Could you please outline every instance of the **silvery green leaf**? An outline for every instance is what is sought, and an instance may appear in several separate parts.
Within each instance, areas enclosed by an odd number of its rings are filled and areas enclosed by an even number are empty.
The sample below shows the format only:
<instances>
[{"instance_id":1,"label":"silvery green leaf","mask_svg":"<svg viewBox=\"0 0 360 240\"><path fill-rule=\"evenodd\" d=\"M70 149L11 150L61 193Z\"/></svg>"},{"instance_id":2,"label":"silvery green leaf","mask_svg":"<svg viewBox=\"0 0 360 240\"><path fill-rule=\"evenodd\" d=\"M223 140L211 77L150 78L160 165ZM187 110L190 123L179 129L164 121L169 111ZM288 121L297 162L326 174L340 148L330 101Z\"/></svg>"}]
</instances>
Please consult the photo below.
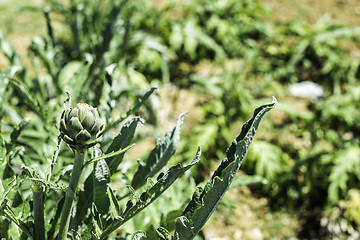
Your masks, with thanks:
<instances>
[{"instance_id":1,"label":"silvery green leaf","mask_svg":"<svg viewBox=\"0 0 360 240\"><path fill-rule=\"evenodd\" d=\"M206 184L204 188L198 187L195 191L192 199L180 217L176 220L175 239L182 240L189 240L194 239L211 215L229 187L235 176L250 146L261 120L265 113L272 109L277 100L274 98L273 103L261 106L255 110L252 118L243 125L240 135L238 136L227 150L226 157L211 178Z\"/></svg>"},{"instance_id":2,"label":"silvery green leaf","mask_svg":"<svg viewBox=\"0 0 360 240\"><path fill-rule=\"evenodd\" d=\"M110 205L109 198L107 194L107 189L110 182L110 172L105 160L103 158L102 160L95 162L94 175L94 187L93 200L100 214L106 214L108 211Z\"/></svg>"},{"instance_id":3,"label":"silvery green leaf","mask_svg":"<svg viewBox=\"0 0 360 240\"><path fill-rule=\"evenodd\" d=\"M131 185L135 190L140 187L146 182L147 178L154 176L157 172L161 170L162 167L164 167L175 152L179 142L180 138L180 131L183 121L185 113L181 113L178 117L177 122L173 129L169 131L162 137L158 139L156 147L152 150L144 165L139 165L137 172L134 175Z\"/></svg>"},{"instance_id":4,"label":"silvery green leaf","mask_svg":"<svg viewBox=\"0 0 360 240\"><path fill-rule=\"evenodd\" d=\"M130 200L126 209L120 219L115 220L111 220L110 224L106 228L100 238L101 239L106 239L108 235L114 231L123 224L129 220L137 214L148 206L155 200L173 184L176 179L177 179L190 168L196 164L199 160L201 155L201 150L199 146L197 152L194 158L189 165L182 167L181 165L177 165L169 169L169 171L165 174L160 174L160 176L155 184L147 190L142 193L138 199L134 202Z\"/></svg>"}]
</instances>

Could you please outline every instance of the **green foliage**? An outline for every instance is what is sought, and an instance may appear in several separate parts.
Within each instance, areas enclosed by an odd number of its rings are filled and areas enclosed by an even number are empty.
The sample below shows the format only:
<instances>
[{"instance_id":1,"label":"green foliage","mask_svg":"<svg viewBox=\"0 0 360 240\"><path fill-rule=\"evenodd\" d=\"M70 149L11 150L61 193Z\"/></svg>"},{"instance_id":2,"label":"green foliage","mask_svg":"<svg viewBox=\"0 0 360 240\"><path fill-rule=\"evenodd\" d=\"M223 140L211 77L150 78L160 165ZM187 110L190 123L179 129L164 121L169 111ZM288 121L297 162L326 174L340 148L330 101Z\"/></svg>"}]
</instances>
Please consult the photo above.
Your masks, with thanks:
<instances>
[{"instance_id":1,"label":"green foliage","mask_svg":"<svg viewBox=\"0 0 360 240\"><path fill-rule=\"evenodd\" d=\"M200 147L192 162L186 166L177 165L169 169L166 174L160 173L155 184L150 179L151 185L137 198L134 191L130 186L134 198L128 201L125 208L120 208L120 202L118 202L118 198L109 187L110 177L111 172L105 160L100 158L100 152L95 148L94 159L87 162L94 162L94 167L93 171L88 172L88 180L85 181L84 188L85 192L80 190L79 195L77 212L72 220L79 224L70 224L71 231L75 231L82 239L105 239L119 227L132 218L149 205L165 191L178 178L187 170L199 161L200 157ZM28 237L33 238L32 229L27 226L29 215L31 218L30 209L30 200L22 199L22 193L17 182L19 178L15 174L13 170L14 166L10 166L10 162L6 162L4 158L1 163L9 169L3 168L2 179L5 180L11 177L10 186L5 182L2 187L3 196L1 202L1 214L17 225ZM244 125L242 132L234 144L227 150L228 160L224 161L215 175L231 177L222 191L221 196L225 193L241 163L252 140L262 117L274 104L263 106L255 111L254 118ZM175 151L177 143L179 140L179 131L183 121L183 114L181 114L175 127L161 138L163 143L167 143L165 148L161 147L156 147L149 156L158 156L165 155L166 162ZM142 169L142 175L136 179L136 172L133 179L142 182L143 176L150 177L160 170L165 164L160 161L161 167L157 164L156 167ZM114 143L118 142L121 136L128 132L130 125L138 119L133 120L128 124L124 125L124 130L115 138L109 148L114 152L124 153L119 151L122 144L118 144L116 149ZM48 185L45 180L39 180L36 171L27 167L23 167L32 179L37 179L34 186L40 186L46 188ZM51 226L55 226L58 217L59 209L64 206L59 203L58 208L49 211L55 216L51 221ZM213 205L205 203L211 207L212 211L207 213L206 219L194 222L201 225L196 231L198 232L213 211L217 204ZM222 169L229 169L228 165L233 165L235 159L237 163L231 174L222 174ZM20 127L16 128L11 135L13 140L17 137L24 128L22 123ZM38 222L34 222L35 234L37 229L43 229L37 236L45 237L45 227L41 228L37 226ZM50 200L53 193L49 188L46 192L45 202L53 204ZM16 201L17 197L13 198L11 205L8 199L10 192L14 192L20 199ZM16 212L19 207L23 213L25 205L27 208L27 215L23 217ZM214 193L209 193L205 195L211 197L218 202L221 199ZM87 207L91 212L90 216L82 215ZM55 230L51 227L47 236L54 236ZM81 152L75 154L76 156L75 163L80 160ZM158 231L162 236L167 233L163 228ZM142 236L145 233L136 233L133 238ZM40 210L46 209L47 204L44 204ZM60 233L62 230L63 219L61 220ZM116 160L112 154L103 156L108 156ZM116 174L116 168L112 167L113 170ZM76 188L71 190L73 195ZM153 160L147 162L152 165ZM68 205L66 199L64 207ZM10 233L5 231L4 236ZM126 135L122 140L127 140ZM71 187L73 177L70 180ZM80 170L83 166L81 162ZM82 174L76 172L72 174ZM89 220L91 224L86 224ZM10 176L4 175L10 173ZM130 136L134 134L130 132ZM34 205L38 204L33 202Z\"/></svg>"},{"instance_id":2,"label":"green foliage","mask_svg":"<svg viewBox=\"0 0 360 240\"><path fill-rule=\"evenodd\" d=\"M182 175L200 160L200 146L190 164L184 166L179 163L163 172L177 148L180 140L180 133L185 113L180 114L175 126L159 138L154 148L143 161L129 161L124 153L134 145L138 125L144 123L144 119L134 115L143 115L146 120L156 122L156 112L148 102L157 88L151 88L143 74L135 70L134 63L140 60L138 53L155 51L160 55L161 80L169 78L167 54L175 49L168 49L151 35L136 31L131 35L132 17L140 13L130 11L132 6L125 7L126 1L71 1L67 7L58 1L50 0L51 8L47 7L44 12L48 28L48 36L34 38L29 48L32 67L22 63L19 56L1 34L0 48L12 66L1 74L1 126L0 213L4 221L0 229L0 236L6 238L27 239L65 239L69 238L94 239L119 239L116 235L133 239L154 238L158 236L168 239L173 238L169 232L176 229L176 219L180 218L185 207L193 190L187 186L195 186L194 179L188 176L179 180ZM221 197L226 192L248 149L263 115L273 107L274 103L257 108L253 119L246 123L241 134L227 151L227 158L216 173L216 179L229 179L221 187ZM183 35L195 37L184 40L187 52L194 61L193 51L197 49L198 42L202 42L204 47L215 51L218 59L225 59L225 52L211 36L197 25L194 18L183 24ZM195 237L210 216L221 198L212 188L217 190L218 186L215 182L213 187L209 185L204 193L206 199L213 199L204 203L212 209L203 220L188 219L197 224ZM146 227L146 231L140 230L143 219L135 216L151 205L160 213L148 215L155 221ZM63 16L66 35L58 34L50 15L55 13ZM162 197L176 180L180 182L160 205L152 204L157 198ZM126 223L135 224L135 229L117 230ZM112 178L120 178L119 187L115 189L112 185ZM88 102L96 107L82 105L72 106L79 101ZM74 142L86 142L87 147L74 147ZM65 106L64 115L59 116ZM141 107L146 106L145 112Z\"/></svg>"},{"instance_id":3,"label":"green foliage","mask_svg":"<svg viewBox=\"0 0 360 240\"><path fill-rule=\"evenodd\" d=\"M261 106L255 110L253 118L248 121L242 128L240 135L236 138L230 147L228 148L226 153L227 157L214 173L212 177L206 184L204 188L197 188L193 196L192 200L186 208L181 217L177 219L175 234L175 239L193 239L199 232L211 215L229 187L234 178L236 173L240 167L253 139L262 117L267 112L273 107L276 101L271 104Z\"/></svg>"},{"instance_id":4,"label":"green foliage","mask_svg":"<svg viewBox=\"0 0 360 240\"><path fill-rule=\"evenodd\" d=\"M333 168L329 177L330 184L328 189L328 193L329 201L335 203L339 200L339 196L345 195L347 190L348 186L352 186L358 180L360 180L358 176L360 176L359 168L359 164L358 157L360 153L360 148L357 146L352 146L337 152L332 160L334 164ZM339 194L341 190L342 194Z\"/></svg>"},{"instance_id":5,"label":"green foliage","mask_svg":"<svg viewBox=\"0 0 360 240\"><path fill-rule=\"evenodd\" d=\"M356 187L359 180L358 173L353 169L358 169L358 158L354 152L358 147L359 118L358 114L359 62L354 53L358 52L359 40L359 27L353 26L347 27L334 23L327 14L312 25L299 21L285 22L277 25L265 22L261 15L267 12L260 5L252 1L210 1L204 2L199 0L188 3L173 2L162 7L150 7L139 19L134 25L149 33L159 36L161 42L176 54L170 60L170 66L174 66L174 82L185 88L190 89L207 100L200 100L196 110L203 113L196 119L202 124L195 127L192 132L185 136L187 144L181 145L179 150L187 159L191 154L191 145L201 144L207 161L197 165L196 178L203 181L202 172L209 171L213 160L224 156L221 151L239 122L245 118L254 100L275 94L282 100L278 107L281 117L274 116L275 121L266 123L272 131L266 135L251 149L248 158L248 163L244 168L247 173L263 176L268 180L268 184L255 186L252 190L260 191L268 197L273 208L287 207L301 211L312 211L319 208L333 207L345 198L348 190ZM317 99L298 99L288 94L287 88L291 83L310 81L318 84L324 91L323 96ZM304 107L300 110L296 102L304 102ZM222 60L221 67L211 60ZM222 61L223 55L219 52L224 52L228 60Z\"/></svg>"},{"instance_id":6,"label":"green foliage","mask_svg":"<svg viewBox=\"0 0 360 240\"><path fill-rule=\"evenodd\" d=\"M175 221L182 213L192 189L183 187L203 181L218 159L226 157L223 151L255 105L262 105L265 99L275 94L280 100L277 110L263 123L267 129L250 149L243 170L248 174L246 183L263 183L250 186L253 191L268 198L272 209L284 208L294 210L304 222L300 231L309 234L301 238L317 238L308 227L317 227L334 236L351 236L358 226L356 189L360 180L359 175L359 61L356 57L359 45L359 27L334 24L327 14L312 25L298 21L275 24L264 18L272 15L262 6L251 0L166 1L159 4L143 1L92 1L88 0L68 1L47 0L49 7L38 10L44 13L48 32L46 36L33 38L28 53L28 61L24 61L0 32L0 49L10 66L0 74L0 160L3 165L0 181L1 213L9 218L0 227L0 237L20 239L32 234L33 225L24 223L34 221L31 211L31 185L43 188L44 199L57 199L44 202L44 214L50 224L46 228L48 240L56 238L65 189L71 175L72 154L58 138L59 113L63 112L63 102L68 96L65 91L71 91L71 103L86 102L97 107L106 126L98 151L88 152L82 177L83 187L79 190L76 202L77 216L71 220L72 237L99 238L121 224L128 230L117 232L119 239L158 238L169 239L175 228ZM197 96L193 107L196 123L179 139L182 114L175 127L160 138L151 152L137 161L129 161L125 153L136 142L158 134L156 123L165 115L158 112L167 102L158 102L157 88L166 92L172 86ZM192 177L181 177L163 194L160 190L163 177L171 182L190 165L174 167L156 180L152 179L171 162L186 162L193 157L196 145L201 145L204 160L192 167ZM287 90L291 84L311 80L324 90L322 97L310 99L295 98ZM334 232L340 223L349 227L342 233ZM195 195L202 199L208 193L204 190ZM136 128L146 122L145 133ZM154 133L147 130L148 125L155 127ZM153 204L149 205L159 194L163 195ZM241 179L235 179L235 185L242 185ZM5 198L25 203L14 204ZM145 221L144 215L150 218L150 223ZM320 210L322 214L308 214ZM169 161L176 149L177 155Z\"/></svg>"},{"instance_id":7,"label":"green foliage","mask_svg":"<svg viewBox=\"0 0 360 240\"><path fill-rule=\"evenodd\" d=\"M343 84L350 83L354 83L357 75L359 63L356 59L347 58L348 49L341 47L344 43L358 42L357 38L359 31L359 27L344 27L340 25L333 24L329 16L325 15L312 26L299 22L292 22L285 25L283 30L284 34L280 39L275 33L273 40L267 43L263 50L265 54L264 56L272 59L268 66L273 78L286 82L295 82L308 80L320 83L325 88L338 94L341 92ZM295 43L287 40L290 38L294 39Z\"/></svg>"},{"instance_id":8,"label":"green foliage","mask_svg":"<svg viewBox=\"0 0 360 240\"><path fill-rule=\"evenodd\" d=\"M150 153L148 158L144 164L140 163L137 171L135 173L131 185L135 189L136 189L143 185L149 177L153 177L156 173L164 167L175 152L180 139L180 131L182 123L183 123L184 113L179 115L176 126L171 130L166 133L163 137L158 139L156 146Z\"/></svg>"},{"instance_id":9,"label":"green foliage","mask_svg":"<svg viewBox=\"0 0 360 240\"><path fill-rule=\"evenodd\" d=\"M247 165L247 169L254 169L254 172L260 176L262 176L266 179L271 182L275 181L279 176L287 174L290 170L285 167L288 163L289 165L290 157L283 152L281 148L271 143L259 140L261 141L255 141L256 143L249 153L249 162ZM274 187L270 184L263 186L266 187Z\"/></svg>"}]
</instances>

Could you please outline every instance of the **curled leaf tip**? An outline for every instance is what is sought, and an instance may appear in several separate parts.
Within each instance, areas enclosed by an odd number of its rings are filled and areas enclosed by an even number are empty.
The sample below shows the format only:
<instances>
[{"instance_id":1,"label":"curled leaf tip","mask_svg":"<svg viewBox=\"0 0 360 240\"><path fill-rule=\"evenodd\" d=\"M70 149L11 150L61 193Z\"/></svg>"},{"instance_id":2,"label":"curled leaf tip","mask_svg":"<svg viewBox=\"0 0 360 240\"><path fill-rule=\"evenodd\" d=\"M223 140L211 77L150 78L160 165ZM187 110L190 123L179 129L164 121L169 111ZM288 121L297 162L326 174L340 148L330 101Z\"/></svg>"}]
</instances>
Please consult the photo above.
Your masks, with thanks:
<instances>
[{"instance_id":1,"label":"curled leaf tip","mask_svg":"<svg viewBox=\"0 0 360 240\"><path fill-rule=\"evenodd\" d=\"M272 96L272 103L275 104L277 103L277 100L275 96Z\"/></svg>"}]
</instances>

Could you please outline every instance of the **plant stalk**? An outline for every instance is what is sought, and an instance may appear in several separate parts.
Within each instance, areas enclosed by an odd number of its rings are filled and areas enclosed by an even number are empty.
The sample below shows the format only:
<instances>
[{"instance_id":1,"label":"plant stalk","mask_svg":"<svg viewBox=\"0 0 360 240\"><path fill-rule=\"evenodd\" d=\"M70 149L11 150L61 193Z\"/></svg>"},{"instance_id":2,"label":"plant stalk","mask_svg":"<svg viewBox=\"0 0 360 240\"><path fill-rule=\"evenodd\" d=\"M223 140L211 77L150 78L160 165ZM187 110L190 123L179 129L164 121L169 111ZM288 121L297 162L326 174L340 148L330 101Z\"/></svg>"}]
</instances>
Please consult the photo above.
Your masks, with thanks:
<instances>
[{"instance_id":1,"label":"plant stalk","mask_svg":"<svg viewBox=\"0 0 360 240\"><path fill-rule=\"evenodd\" d=\"M58 238L58 240L66 240L70 221L71 213L73 202L79 181L82 171L83 167L84 157L85 157L84 152L76 151L75 152L75 159L73 169L70 180L69 186L66 192L65 201L63 208L62 213Z\"/></svg>"},{"instance_id":2,"label":"plant stalk","mask_svg":"<svg viewBox=\"0 0 360 240\"><path fill-rule=\"evenodd\" d=\"M33 187L33 198L34 218L34 239L39 240L45 240L45 231L44 214L44 210L43 191L43 187L39 186L35 183L33 183L37 185Z\"/></svg>"}]
</instances>

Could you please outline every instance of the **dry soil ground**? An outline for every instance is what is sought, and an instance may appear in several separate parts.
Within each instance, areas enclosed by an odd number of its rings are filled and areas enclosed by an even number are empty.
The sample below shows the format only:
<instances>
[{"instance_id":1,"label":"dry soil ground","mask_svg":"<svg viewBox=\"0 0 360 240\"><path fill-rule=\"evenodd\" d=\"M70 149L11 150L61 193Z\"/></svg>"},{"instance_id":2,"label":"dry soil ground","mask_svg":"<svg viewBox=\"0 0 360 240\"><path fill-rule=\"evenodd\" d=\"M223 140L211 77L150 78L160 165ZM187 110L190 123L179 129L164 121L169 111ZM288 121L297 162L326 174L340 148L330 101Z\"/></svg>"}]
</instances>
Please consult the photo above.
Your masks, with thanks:
<instances>
[{"instance_id":1,"label":"dry soil ground","mask_svg":"<svg viewBox=\"0 0 360 240\"><path fill-rule=\"evenodd\" d=\"M272 21L277 20L275 21L303 20L309 23L314 23L321 17L326 14L330 14L331 18L335 21L341 24L346 25L360 25L360 2L357 0L259 0L258 2L268 7L272 10L273 14L269 20Z\"/></svg>"}]
</instances>

